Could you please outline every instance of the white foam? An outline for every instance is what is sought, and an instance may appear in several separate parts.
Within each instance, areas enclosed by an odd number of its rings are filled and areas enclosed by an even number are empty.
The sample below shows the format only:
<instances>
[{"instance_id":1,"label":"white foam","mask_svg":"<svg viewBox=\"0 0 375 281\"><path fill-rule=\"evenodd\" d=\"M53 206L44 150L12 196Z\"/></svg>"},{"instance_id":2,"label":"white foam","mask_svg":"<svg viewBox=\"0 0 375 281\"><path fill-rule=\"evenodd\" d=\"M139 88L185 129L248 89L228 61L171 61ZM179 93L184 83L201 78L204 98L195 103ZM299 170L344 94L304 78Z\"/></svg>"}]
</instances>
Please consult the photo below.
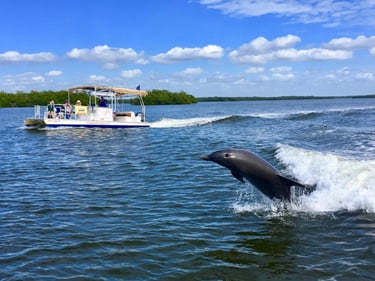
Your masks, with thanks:
<instances>
[{"instance_id":1,"label":"white foam","mask_svg":"<svg viewBox=\"0 0 375 281\"><path fill-rule=\"evenodd\" d=\"M375 106L366 106L362 107L354 106L348 106L350 107L338 108L334 108L322 110L287 110L279 112L269 112L253 113L255 112L247 113L237 113L234 115L229 115L209 117L199 117L182 119L164 118L157 121L151 123L151 127L156 128L164 128L183 127L196 126L208 124L217 121L224 120L228 118L236 116L243 117L263 118L268 119L278 119L285 118L296 115L306 115L315 113L319 114L327 112L343 112L353 110L364 110L375 109Z\"/></svg>"},{"instance_id":2,"label":"white foam","mask_svg":"<svg viewBox=\"0 0 375 281\"><path fill-rule=\"evenodd\" d=\"M356 106L345 106L347 107L339 108L334 108L318 110L287 110L279 112L268 112L256 114L246 115L242 116L255 117L271 119L277 119L286 118L299 115L320 114L327 113L327 112L331 113L335 113L346 112L356 110L356 111L369 110L375 109L375 107L373 106L364 106L360 107Z\"/></svg>"},{"instance_id":3,"label":"white foam","mask_svg":"<svg viewBox=\"0 0 375 281\"><path fill-rule=\"evenodd\" d=\"M330 153L326 153L310 150L302 149L279 143L276 153L277 158L287 169L281 173L290 176L305 184L315 186L316 190L309 194L298 196L292 196L292 204L269 200L252 186L247 184L245 188L241 187L238 192L232 207L235 213L241 213L248 212L270 216L282 216L287 213L290 214L302 212L312 214L328 213L345 210L348 211L363 211L369 213L375 213L375 160L367 160L355 159L341 156Z\"/></svg>"},{"instance_id":4,"label":"white foam","mask_svg":"<svg viewBox=\"0 0 375 281\"><path fill-rule=\"evenodd\" d=\"M215 117L200 117L194 118L180 119L176 119L164 118L158 121L151 123L151 127L156 128L166 128L181 127L185 127L203 125L211 123L217 121L229 118L231 116L219 116Z\"/></svg>"},{"instance_id":5,"label":"white foam","mask_svg":"<svg viewBox=\"0 0 375 281\"><path fill-rule=\"evenodd\" d=\"M321 212L329 212L341 210L346 210L350 211L361 210L375 214L375 160L365 160L349 158L333 154L297 148L287 145L280 144L277 149L276 156L287 168L286 173L290 174L303 183L316 186L316 190L309 195L305 195L299 198L299 202L292 207L298 211Z\"/></svg>"}]
</instances>

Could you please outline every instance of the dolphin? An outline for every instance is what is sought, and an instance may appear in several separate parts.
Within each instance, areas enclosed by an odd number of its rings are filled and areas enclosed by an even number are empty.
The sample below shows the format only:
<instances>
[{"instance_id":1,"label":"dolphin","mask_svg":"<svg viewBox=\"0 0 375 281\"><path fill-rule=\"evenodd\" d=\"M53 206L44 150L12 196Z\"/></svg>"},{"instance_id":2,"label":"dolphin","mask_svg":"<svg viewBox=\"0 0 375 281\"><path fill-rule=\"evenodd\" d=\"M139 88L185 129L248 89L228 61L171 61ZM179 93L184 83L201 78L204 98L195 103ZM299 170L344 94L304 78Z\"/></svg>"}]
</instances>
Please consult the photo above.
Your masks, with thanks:
<instances>
[{"instance_id":1,"label":"dolphin","mask_svg":"<svg viewBox=\"0 0 375 281\"><path fill-rule=\"evenodd\" d=\"M247 150L237 149L224 149L206 155L202 155L201 159L214 162L229 169L234 177L240 181L245 183L244 178L246 179L264 194L271 199L277 199L290 202L291 198L291 186L307 187L306 186L282 175L270 164L265 160L256 154Z\"/></svg>"}]
</instances>

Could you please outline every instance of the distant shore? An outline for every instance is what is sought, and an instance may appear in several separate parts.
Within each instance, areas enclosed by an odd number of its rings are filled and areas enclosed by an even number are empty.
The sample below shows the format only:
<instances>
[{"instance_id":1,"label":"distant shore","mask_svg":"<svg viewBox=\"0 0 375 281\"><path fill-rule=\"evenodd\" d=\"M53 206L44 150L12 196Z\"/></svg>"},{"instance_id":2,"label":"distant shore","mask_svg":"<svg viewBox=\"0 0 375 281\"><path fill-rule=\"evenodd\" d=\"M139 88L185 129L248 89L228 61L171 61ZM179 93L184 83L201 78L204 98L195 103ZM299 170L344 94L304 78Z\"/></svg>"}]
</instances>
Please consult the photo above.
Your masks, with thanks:
<instances>
[{"instance_id":1,"label":"distant shore","mask_svg":"<svg viewBox=\"0 0 375 281\"><path fill-rule=\"evenodd\" d=\"M210 102L231 101L252 101L273 100L287 100L318 99L328 99L349 98L375 98L375 94L373 95L364 95L342 96L288 96L266 97L260 97L256 96L250 97L217 97L219 96L211 97L197 97L198 102Z\"/></svg>"},{"instance_id":2,"label":"distant shore","mask_svg":"<svg viewBox=\"0 0 375 281\"><path fill-rule=\"evenodd\" d=\"M161 90L156 89L148 91L148 95L143 100L146 105L166 105L187 104L191 104L199 102L220 102L243 101L261 101L284 100L297 100L320 99L357 98L375 98L375 94L369 95L336 96L285 96L263 97L258 96L246 97L224 97L220 96L208 97L195 97L183 91L178 92L171 92L167 90ZM0 108L9 107L31 107L37 104L48 104L52 99L57 103L63 103L67 98L67 91L61 90L63 91L32 91L28 93L19 92L15 94L11 94L0 91ZM73 103L78 99L88 104L89 101L86 93L78 93L74 95ZM127 102L133 104L138 104L138 99L123 100L122 102Z\"/></svg>"}]
</instances>

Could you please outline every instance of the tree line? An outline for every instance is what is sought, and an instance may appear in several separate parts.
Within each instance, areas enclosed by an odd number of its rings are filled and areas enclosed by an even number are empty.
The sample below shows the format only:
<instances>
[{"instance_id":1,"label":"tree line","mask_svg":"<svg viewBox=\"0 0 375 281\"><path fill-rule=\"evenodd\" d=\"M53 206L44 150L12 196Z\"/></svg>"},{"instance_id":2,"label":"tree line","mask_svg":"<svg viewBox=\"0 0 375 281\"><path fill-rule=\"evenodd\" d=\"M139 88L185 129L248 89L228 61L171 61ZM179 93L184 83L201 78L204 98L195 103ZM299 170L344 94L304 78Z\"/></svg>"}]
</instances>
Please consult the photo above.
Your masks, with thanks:
<instances>
[{"instance_id":1,"label":"tree line","mask_svg":"<svg viewBox=\"0 0 375 281\"><path fill-rule=\"evenodd\" d=\"M31 107L37 104L42 105L46 105L52 100L57 104L63 104L67 100L68 94L64 89L60 91L31 91L30 93L18 92L14 94L2 92L0 92L0 107ZM74 102L79 99L82 101L88 101L87 94L81 93L79 94L74 94Z\"/></svg>"},{"instance_id":2,"label":"tree line","mask_svg":"<svg viewBox=\"0 0 375 281\"><path fill-rule=\"evenodd\" d=\"M267 97L255 97L257 96L249 97L201 97L197 98L182 91L176 93L171 91L154 89L155 90L148 91L148 95L142 99L146 105L158 105L181 104L191 104L199 102L228 101L246 101L269 100L280 100L303 99L320 99L343 98L375 98L375 95L340 96L289 96ZM60 91L32 91L28 93L18 92L14 94L10 93L0 92L0 108L5 107L31 107L36 104L43 105L47 105L52 99L57 104L63 104L68 97L68 93L65 89ZM70 103L75 103L77 100L81 100L82 104L89 104L89 100L86 93L75 93L71 95ZM122 100L121 102L134 104L138 106L139 102L137 98L128 100Z\"/></svg>"},{"instance_id":3,"label":"tree line","mask_svg":"<svg viewBox=\"0 0 375 281\"><path fill-rule=\"evenodd\" d=\"M224 97L220 96L220 97L216 96L212 97L199 97L197 98L198 102L219 102L240 101L251 101L272 100L296 100L317 99L327 99L348 98L375 98L375 95L357 95L353 96L286 96L264 97L259 97L255 96L251 97Z\"/></svg>"},{"instance_id":4,"label":"tree line","mask_svg":"<svg viewBox=\"0 0 375 281\"><path fill-rule=\"evenodd\" d=\"M177 93L168 91L169 90L160 90L154 89L156 90L149 91L147 96L143 97L143 100L146 105L162 105L183 104L190 104L197 103L198 101L194 96L190 95L183 91L181 91ZM136 104L138 103L137 99L133 99L132 101L131 99L131 104Z\"/></svg>"},{"instance_id":5,"label":"tree line","mask_svg":"<svg viewBox=\"0 0 375 281\"><path fill-rule=\"evenodd\" d=\"M0 92L0 107L31 107L37 104L42 105L47 105L52 99L57 104L63 104L68 97L68 93L65 89L60 91L32 91L28 93L18 92L14 94L2 92ZM147 96L142 99L146 105L175 104L186 104L197 103L197 98L182 91L177 93L171 92L167 90L153 90L148 92ZM76 100L80 100L84 104L88 104L89 100L86 93L75 93L71 95L70 102L74 104ZM130 100L124 100L121 102L127 102L133 104L139 104L138 99L132 99Z\"/></svg>"}]
</instances>

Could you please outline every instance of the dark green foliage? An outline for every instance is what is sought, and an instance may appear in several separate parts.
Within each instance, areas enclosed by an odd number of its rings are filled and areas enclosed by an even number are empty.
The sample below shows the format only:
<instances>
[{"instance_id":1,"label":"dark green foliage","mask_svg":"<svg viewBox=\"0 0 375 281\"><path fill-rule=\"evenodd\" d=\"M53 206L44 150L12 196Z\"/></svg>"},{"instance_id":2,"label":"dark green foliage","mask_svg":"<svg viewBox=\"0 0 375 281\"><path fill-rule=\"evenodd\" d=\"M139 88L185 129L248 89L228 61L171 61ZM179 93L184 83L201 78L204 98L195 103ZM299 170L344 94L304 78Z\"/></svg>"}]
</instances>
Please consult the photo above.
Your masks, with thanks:
<instances>
[{"instance_id":1,"label":"dark green foliage","mask_svg":"<svg viewBox=\"0 0 375 281\"><path fill-rule=\"evenodd\" d=\"M197 103L197 99L193 96L186 93L182 91L178 93L174 93L167 90L159 90L155 89L151 91L149 91L147 96L143 98L145 105L158 105L179 104L188 104ZM138 99L132 99L130 104L139 104Z\"/></svg>"},{"instance_id":2,"label":"dark green foliage","mask_svg":"<svg viewBox=\"0 0 375 281\"><path fill-rule=\"evenodd\" d=\"M354 96L351 98L375 98L375 95L360 95L358 96Z\"/></svg>"},{"instance_id":3,"label":"dark green foliage","mask_svg":"<svg viewBox=\"0 0 375 281\"><path fill-rule=\"evenodd\" d=\"M186 104L190 104L199 102L216 101L246 101L269 100L281 100L304 99L319 99L342 98L375 98L375 95L342 96L325 96L321 97L313 96L291 96L269 97L203 97L197 98L182 91L178 93L174 93L167 90L159 90L155 89L148 92L147 96L143 98L145 104L150 105ZM37 104L42 105L47 105L52 99L56 104L60 104L64 103L68 96L67 91L61 90L63 91L44 91L40 92L36 91L32 91L29 93L18 92L14 94L11 94L0 91L0 107L31 107ZM79 93L70 95L70 101L73 105L79 98L83 104L88 105L89 103L88 96L84 93ZM129 102L132 104L138 105L140 101L136 98L122 102Z\"/></svg>"},{"instance_id":4,"label":"dark green foliage","mask_svg":"<svg viewBox=\"0 0 375 281\"><path fill-rule=\"evenodd\" d=\"M200 102L225 101L248 101L269 100L289 100L294 99L292 100L301 99L319 99L334 98L332 97L325 97L305 96L288 96L268 97L255 97L257 96L249 97L220 97L214 96L216 97L206 97L198 98L199 103Z\"/></svg>"},{"instance_id":5,"label":"dark green foliage","mask_svg":"<svg viewBox=\"0 0 375 281\"><path fill-rule=\"evenodd\" d=\"M218 96L212 97L202 97L196 99L200 102L209 102L230 101L248 101L269 100L289 100L310 99L325 99L346 98L375 98L375 95L364 95L360 96L288 96L266 97L255 97L257 96L251 97L216 97Z\"/></svg>"},{"instance_id":6,"label":"dark green foliage","mask_svg":"<svg viewBox=\"0 0 375 281\"><path fill-rule=\"evenodd\" d=\"M67 91L45 91L39 92L35 91L31 91L30 93L17 92L16 94L9 94L4 92L0 92L0 107L31 107L37 104L42 105L47 105L52 99L57 104L63 104L68 97ZM88 104L88 96L83 93L78 94L72 94L70 97L70 102L75 104L75 101L79 99L84 104Z\"/></svg>"},{"instance_id":7,"label":"dark green foliage","mask_svg":"<svg viewBox=\"0 0 375 281\"><path fill-rule=\"evenodd\" d=\"M0 107L31 107L36 104L43 105L47 105L52 99L57 104L64 103L68 96L67 91L44 91L40 92L32 91L28 93L19 92L15 94L9 94L4 92L0 92ZM168 104L186 104L197 103L197 99L193 96L189 95L182 91L178 93L173 93L166 90L151 90L147 96L143 98L145 105ZM79 99L84 104L89 105L88 96L84 93L79 93L77 94L71 94L70 101L72 103ZM130 104L139 104L138 98L130 100Z\"/></svg>"}]
</instances>

